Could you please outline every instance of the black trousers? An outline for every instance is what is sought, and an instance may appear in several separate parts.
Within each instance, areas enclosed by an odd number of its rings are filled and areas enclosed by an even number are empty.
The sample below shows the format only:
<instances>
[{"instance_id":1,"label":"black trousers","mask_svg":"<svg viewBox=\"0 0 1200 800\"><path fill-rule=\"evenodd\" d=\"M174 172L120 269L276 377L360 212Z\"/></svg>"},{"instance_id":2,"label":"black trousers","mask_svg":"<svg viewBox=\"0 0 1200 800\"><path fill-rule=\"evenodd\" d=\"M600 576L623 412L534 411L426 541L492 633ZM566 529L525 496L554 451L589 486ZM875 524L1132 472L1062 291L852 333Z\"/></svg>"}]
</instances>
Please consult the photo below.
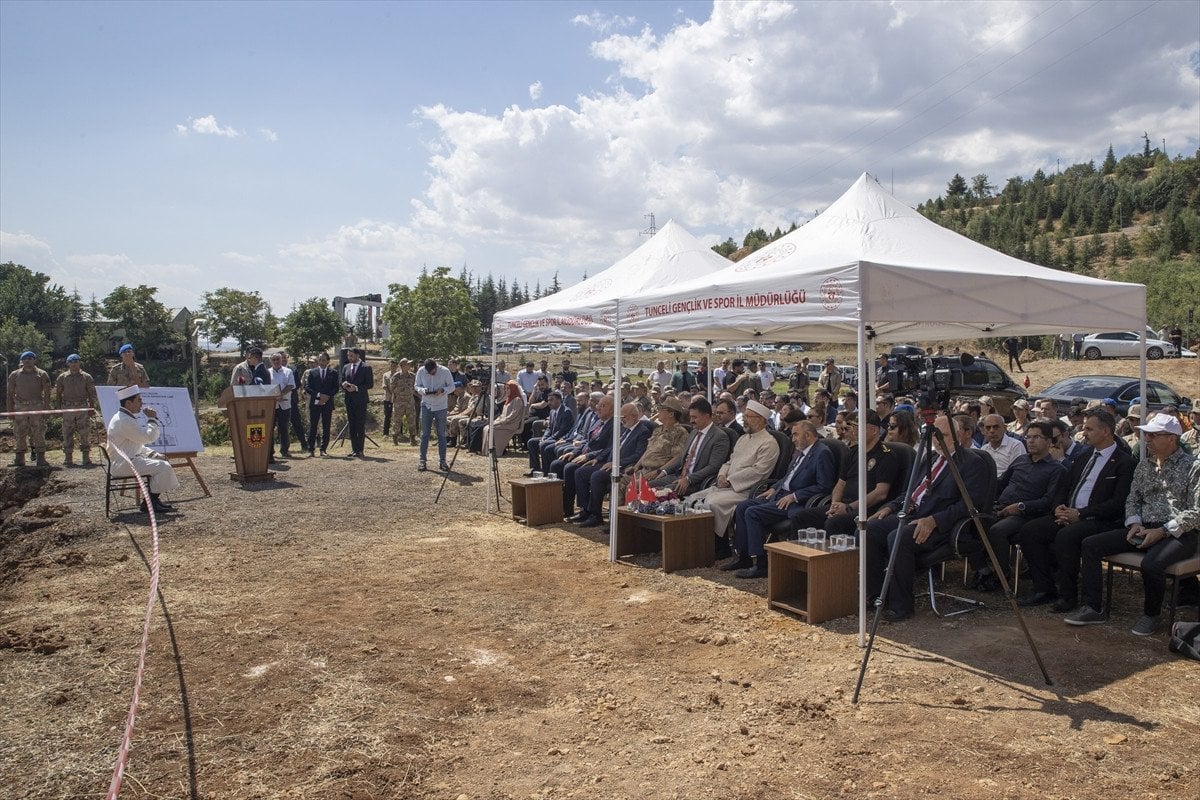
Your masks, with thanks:
<instances>
[{"instance_id":1,"label":"black trousers","mask_svg":"<svg viewBox=\"0 0 1200 800\"><path fill-rule=\"evenodd\" d=\"M383 401L384 414L383 429L383 434L385 437L389 435L393 411L393 401Z\"/></svg>"},{"instance_id":2,"label":"black trousers","mask_svg":"<svg viewBox=\"0 0 1200 800\"><path fill-rule=\"evenodd\" d=\"M1077 595L1082 541L1087 537L1114 528L1114 523L1110 520L1100 521L1086 520L1060 527L1051 514L1033 519L1023 525L1016 537L1030 570L1030 578L1034 591L1054 594L1061 599L1074 601Z\"/></svg>"},{"instance_id":3,"label":"black trousers","mask_svg":"<svg viewBox=\"0 0 1200 800\"><path fill-rule=\"evenodd\" d=\"M275 454L275 443L277 442L279 446L279 454L285 456L289 454L289 439L290 409L284 409L276 408L274 413L275 439L272 443L271 450L272 458Z\"/></svg>"},{"instance_id":4,"label":"black trousers","mask_svg":"<svg viewBox=\"0 0 1200 800\"><path fill-rule=\"evenodd\" d=\"M367 407L364 394L363 401L356 401L347 402L346 406L348 427L348 433L351 445L351 452L357 454L363 453L365 449L365 428Z\"/></svg>"},{"instance_id":5,"label":"black trousers","mask_svg":"<svg viewBox=\"0 0 1200 800\"><path fill-rule=\"evenodd\" d=\"M1145 554L1142 563L1142 575L1144 590L1144 614L1150 616L1160 615L1165 593L1165 569L1176 562L1184 560L1196 553L1197 532L1188 532L1177 539L1169 536L1157 542L1147 550L1141 550L1127 541L1128 530L1124 527L1089 536L1082 544L1082 602L1094 610L1102 610L1103 584L1103 569L1101 561L1103 557L1124 552L1141 552ZM1161 523L1147 523L1146 528L1159 528Z\"/></svg>"},{"instance_id":6,"label":"black trousers","mask_svg":"<svg viewBox=\"0 0 1200 800\"><path fill-rule=\"evenodd\" d=\"M320 450L323 454L327 449L329 441L333 405L333 401L328 401L323 405L311 405L309 412L309 432L307 441L310 452L316 450L318 441L317 434L318 421L321 426Z\"/></svg>"},{"instance_id":7,"label":"black trousers","mask_svg":"<svg viewBox=\"0 0 1200 800\"><path fill-rule=\"evenodd\" d=\"M916 561L919 555L936 549L945 543L950 536L949 531L935 530L923 544L916 543L913 536L916 520L907 521L897 533L897 517L893 515L881 520L872 520L867 523L865 549L867 574L866 579L868 598L880 596L892 544L898 542L893 574L885 604L896 614L909 614L915 609L913 596Z\"/></svg>"},{"instance_id":8,"label":"black trousers","mask_svg":"<svg viewBox=\"0 0 1200 800\"><path fill-rule=\"evenodd\" d=\"M289 416L290 420L291 430L301 450L310 449L307 445L307 439L300 409L300 404L294 399L290 408Z\"/></svg>"}]
</instances>

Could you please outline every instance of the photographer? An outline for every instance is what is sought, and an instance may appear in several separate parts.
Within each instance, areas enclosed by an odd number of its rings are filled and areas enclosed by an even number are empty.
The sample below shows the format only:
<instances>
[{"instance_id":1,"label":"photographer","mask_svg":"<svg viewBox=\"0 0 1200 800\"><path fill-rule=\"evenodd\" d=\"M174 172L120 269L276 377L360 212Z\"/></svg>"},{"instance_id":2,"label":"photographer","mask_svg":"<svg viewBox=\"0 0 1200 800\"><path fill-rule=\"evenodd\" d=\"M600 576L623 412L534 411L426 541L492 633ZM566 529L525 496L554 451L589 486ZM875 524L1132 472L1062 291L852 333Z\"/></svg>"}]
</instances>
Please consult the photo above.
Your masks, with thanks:
<instances>
[{"instance_id":1,"label":"photographer","mask_svg":"<svg viewBox=\"0 0 1200 800\"><path fill-rule=\"evenodd\" d=\"M418 372L415 384L415 390L420 398L421 406L420 422L421 432L418 471L425 471L427 467L427 454L431 428L436 423L438 440L439 468L443 471L450 471L446 458L446 427L448 412L448 397L455 387L451 371L431 358L424 362L423 368Z\"/></svg>"}]
</instances>

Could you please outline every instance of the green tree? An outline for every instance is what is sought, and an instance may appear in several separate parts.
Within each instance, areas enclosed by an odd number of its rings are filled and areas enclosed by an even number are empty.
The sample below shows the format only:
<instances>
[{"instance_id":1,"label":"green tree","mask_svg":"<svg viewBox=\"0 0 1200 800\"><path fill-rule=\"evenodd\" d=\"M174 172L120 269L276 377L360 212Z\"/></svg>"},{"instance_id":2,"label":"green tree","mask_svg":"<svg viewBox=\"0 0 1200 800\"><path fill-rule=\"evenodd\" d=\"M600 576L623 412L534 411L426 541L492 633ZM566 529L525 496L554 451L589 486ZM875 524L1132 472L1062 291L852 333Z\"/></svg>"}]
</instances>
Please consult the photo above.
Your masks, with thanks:
<instances>
[{"instance_id":1,"label":"green tree","mask_svg":"<svg viewBox=\"0 0 1200 800\"><path fill-rule=\"evenodd\" d=\"M374 337L374 332L372 329L370 312L367 306L360 306L355 317L354 329L359 338L363 341L371 341Z\"/></svg>"},{"instance_id":2,"label":"green tree","mask_svg":"<svg viewBox=\"0 0 1200 800\"><path fill-rule=\"evenodd\" d=\"M80 355L82 368L100 382L104 381L107 374L107 358L110 348L106 337L96 324L88 324L82 337L80 338L76 352Z\"/></svg>"},{"instance_id":3,"label":"green tree","mask_svg":"<svg viewBox=\"0 0 1200 800\"><path fill-rule=\"evenodd\" d=\"M26 350L31 350L39 355L39 362L43 369L48 365L51 346L49 338L42 334L32 322L19 322L15 317L10 316L0 319L0 357L6 366L5 375L19 366L19 354Z\"/></svg>"},{"instance_id":4,"label":"green tree","mask_svg":"<svg viewBox=\"0 0 1200 800\"><path fill-rule=\"evenodd\" d=\"M50 277L10 261L0 264L0 319L9 319L30 322L43 329L66 318L70 314L71 299L62 287L50 284Z\"/></svg>"},{"instance_id":5,"label":"green tree","mask_svg":"<svg viewBox=\"0 0 1200 800\"><path fill-rule=\"evenodd\" d=\"M140 354L154 354L161 348L176 344L180 337L172 327L170 313L164 305L156 299L157 288L143 285L132 288L121 285L103 299L102 307L106 316L119 322L124 329L126 341L133 344Z\"/></svg>"},{"instance_id":6,"label":"green tree","mask_svg":"<svg viewBox=\"0 0 1200 800\"><path fill-rule=\"evenodd\" d=\"M229 288L204 293L199 315L208 319L206 329L210 339L218 340L230 337L238 341L239 349L243 351L252 343L268 343L268 325L269 307L257 291L248 292Z\"/></svg>"},{"instance_id":7,"label":"green tree","mask_svg":"<svg viewBox=\"0 0 1200 800\"><path fill-rule=\"evenodd\" d=\"M947 198L956 201L960 201L967 195L968 189L967 183L964 177L956 173L948 184L946 192Z\"/></svg>"},{"instance_id":8,"label":"green tree","mask_svg":"<svg viewBox=\"0 0 1200 800\"><path fill-rule=\"evenodd\" d=\"M279 335L280 340L287 351L298 359L316 355L341 342L345 329L344 322L324 298L310 298L299 305L283 320Z\"/></svg>"},{"instance_id":9,"label":"green tree","mask_svg":"<svg viewBox=\"0 0 1200 800\"><path fill-rule=\"evenodd\" d=\"M449 356L474 351L477 345L480 329L478 311L471 303L466 287L461 280L449 276L449 268L436 268L432 274L422 276L415 287L397 284L390 285L388 299L383 310L383 318L389 325L390 333L383 345L393 357L402 355L415 360L431 357L443 359Z\"/></svg>"},{"instance_id":10,"label":"green tree","mask_svg":"<svg viewBox=\"0 0 1200 800\"><path fill-rule=\"evenodd\" d=\"M1101 174L1106 176L1114 173L1117 163L1111 143L1110 143L1103 163L1101 169Z\"/></svg>"},{"instance_id":11,"label":"green tree","mask_svg":"<svg viewBox=\"0 0 1200 800\"><path fill-rule=\"evenodd\" d=\"M732 237L728 237L725 241L717 245L714 245L711 249L726 258L728 258L739 249L736 242Z\"/></svg>"},{"instance_id":12,"label":"green tree","mask_svg":"<svg viewBox=\"0 0 1200 800\"><path fill-rule=\"evenodd\" d=\"M981 173L973 177L972 182L972 193L977 199L982 200L992 197L995 191L996 186L990 183L987 175Z\"/></svg>"}]
</instances>

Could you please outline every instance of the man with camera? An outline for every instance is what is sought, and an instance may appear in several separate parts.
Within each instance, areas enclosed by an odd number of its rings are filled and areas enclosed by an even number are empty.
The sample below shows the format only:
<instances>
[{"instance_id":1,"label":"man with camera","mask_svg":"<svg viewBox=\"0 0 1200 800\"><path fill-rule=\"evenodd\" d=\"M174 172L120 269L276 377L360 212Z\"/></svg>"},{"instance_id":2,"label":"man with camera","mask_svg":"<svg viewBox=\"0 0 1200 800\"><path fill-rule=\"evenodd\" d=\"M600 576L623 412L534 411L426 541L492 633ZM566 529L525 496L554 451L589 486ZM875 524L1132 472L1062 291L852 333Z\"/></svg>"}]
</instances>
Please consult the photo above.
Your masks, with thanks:
<instances>
[{"instance_id":1,"label":"man with camera","mask_svg":"<svg viewBox=\"0 0 1200 800\"><path fill-rule=\"evenodd\" d=\"M448 368L439 365L431 358L425 361L422 369L418 372L415 384L416 393L421 397L421 432L418 471L425 471L427 467L427 454L431 430L435 425L438 439L439 469L444 472L449 471L449 466L446 459L446 428L448 412L448 398L454 387L453 378Z\"/></svg>"}]
</instances>

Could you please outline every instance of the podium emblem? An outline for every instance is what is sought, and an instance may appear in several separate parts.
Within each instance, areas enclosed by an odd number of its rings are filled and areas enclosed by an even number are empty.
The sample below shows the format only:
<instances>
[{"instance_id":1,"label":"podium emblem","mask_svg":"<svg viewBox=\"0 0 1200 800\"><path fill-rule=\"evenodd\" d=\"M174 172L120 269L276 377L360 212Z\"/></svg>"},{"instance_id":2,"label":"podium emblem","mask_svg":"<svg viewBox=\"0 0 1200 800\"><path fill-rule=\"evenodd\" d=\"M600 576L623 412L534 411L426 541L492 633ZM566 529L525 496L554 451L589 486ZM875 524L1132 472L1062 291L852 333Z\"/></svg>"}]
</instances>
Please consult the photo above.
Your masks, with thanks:
<instances>
[{"instance_id":1,"label":"podium emblem","mask_svg":"<svg viewBox=\"0 0 1200 800\"><path fill-rule=\"evenodd\" d=\"M262 423L255 423L246 425L246 441L249 446L257 449L263 447L266 440L265 425Z\"/></svg>"}]
</instances>

